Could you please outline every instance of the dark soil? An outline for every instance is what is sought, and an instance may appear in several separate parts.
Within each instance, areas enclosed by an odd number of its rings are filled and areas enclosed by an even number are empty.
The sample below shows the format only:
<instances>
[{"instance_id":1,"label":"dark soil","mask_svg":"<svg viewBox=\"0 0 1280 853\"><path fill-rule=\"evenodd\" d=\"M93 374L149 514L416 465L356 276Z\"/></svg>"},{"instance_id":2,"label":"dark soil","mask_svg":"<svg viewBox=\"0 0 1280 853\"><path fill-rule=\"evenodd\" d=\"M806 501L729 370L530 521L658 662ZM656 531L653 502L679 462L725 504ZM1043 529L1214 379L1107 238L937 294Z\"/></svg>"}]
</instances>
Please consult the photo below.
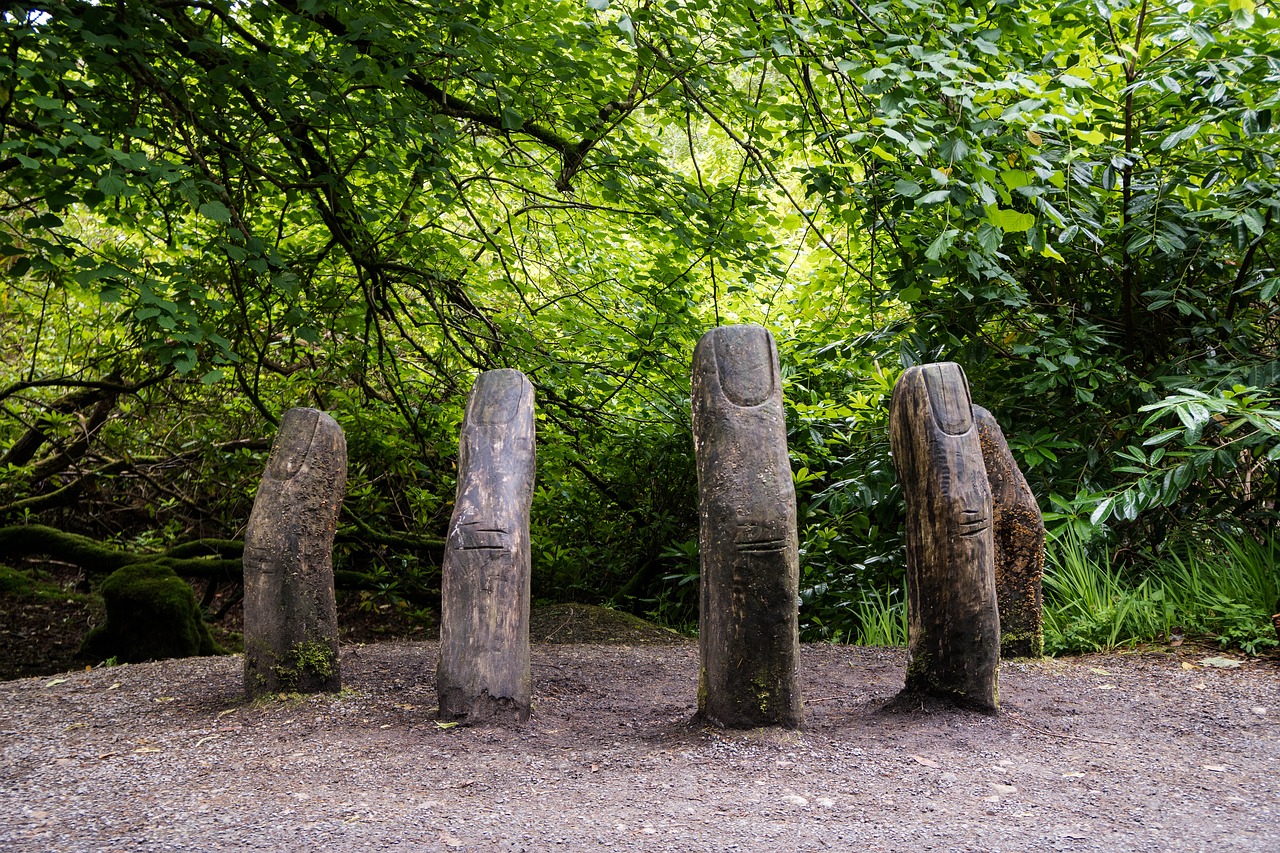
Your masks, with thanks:
<instances>
[{"instance_id":1,"label":"dark soil","mask_svg":"<svg viewBox=\"0 0 1280 853\"><path fill-rule=\"evenodd\" d=\"M343 645L341 694L243 700L238 655L83 669L0 683L0 850L349 850L394 847L417 850L595 850L1280 851L1280 667L1276 660L1226 659L1206 648L1002 664L1000 714L987 716L931 707L888 712L905 674L903 650L807 645L803 650L804 730L717 731L696 722L697 643L596 607L541 608L533 618L534 713L523 726L453 727L435 722L434 641ZM44 592L3 608L3 655L8 666L48 666L63 659L96 614L85 598L60 588L61 600ZM431 632L399 609L360 598L346 603L347 628L373 635L377 626ZM50 645L40 654L19 652L35 640Z\"/></svg>"},{"instance_id":2,"label":"dark soil","mask_svg":"<svg viewBox=\"0 0 1280 853\"><path fill-rule=\"evenodd\" d=\"M535 645L535 703L532 721L520 727L445 728L434 721L435 642L343 647L343 693L244 702L239 657L175 660L0 683L0 850L204 850L500 849L759 850L1081 850L1280 851L1280 673L1273 662L1244 662L1236 669L1217 669L1193 654L1114 655L1002 665L1002 712L996 717L949 711L886 714L884 707L903 682L903 651L807 645L802 654L807 723L803 731L718 732L695 723L697 643L660 645Z\"/></svg>"},{"instance_id":3,"label":"dark soil","mask_svg":"<svg viewBox=\"0 0 1280 853\"><path fill-rule=\"evenodd\" d=\"M89 630L104 621L104 609L100 597L86 594L88 586L79 570L68 566L55 565L29 571L23 575L21 588L0 591L0 680L60 672L84 666L78 655L80 646Z\"/></svg>"}]
</instances>

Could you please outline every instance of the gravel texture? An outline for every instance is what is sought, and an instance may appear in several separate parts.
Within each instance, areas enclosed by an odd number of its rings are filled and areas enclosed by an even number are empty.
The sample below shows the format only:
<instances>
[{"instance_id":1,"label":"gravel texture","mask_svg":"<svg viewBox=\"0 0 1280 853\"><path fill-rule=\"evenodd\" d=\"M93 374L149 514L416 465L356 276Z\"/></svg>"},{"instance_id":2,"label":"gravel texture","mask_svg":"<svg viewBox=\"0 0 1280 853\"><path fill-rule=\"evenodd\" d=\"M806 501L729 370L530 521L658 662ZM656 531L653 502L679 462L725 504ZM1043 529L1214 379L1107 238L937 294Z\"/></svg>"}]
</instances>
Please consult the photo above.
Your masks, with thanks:
<instances>
[{"instance_id":1,"label":"gravel texture","mask_svg":"<svg viewBox=\"0 0 1280 853\"><path fill-rule=\"evenodd\" d=\"M524 726L440 728L433 719L435 642L343 647L343 694L277 697L249 705L240 696L240 657L202 658L107 668L0 683L0 850L480 850L615 849L619 850L1280 851L1280 670L1275 661L1247 661L1229 670L1199 663L1203 654L1148 654L1005 663L1001 669L1002 712L995 717L937 709L890 713L884 707L902 683L905 654L900 650L807 645L802 654L807 726L801 731L720 732L693 723L698 650L693 642L647 646L535 645L535 711Z\"/></svg>"}]
</instances>

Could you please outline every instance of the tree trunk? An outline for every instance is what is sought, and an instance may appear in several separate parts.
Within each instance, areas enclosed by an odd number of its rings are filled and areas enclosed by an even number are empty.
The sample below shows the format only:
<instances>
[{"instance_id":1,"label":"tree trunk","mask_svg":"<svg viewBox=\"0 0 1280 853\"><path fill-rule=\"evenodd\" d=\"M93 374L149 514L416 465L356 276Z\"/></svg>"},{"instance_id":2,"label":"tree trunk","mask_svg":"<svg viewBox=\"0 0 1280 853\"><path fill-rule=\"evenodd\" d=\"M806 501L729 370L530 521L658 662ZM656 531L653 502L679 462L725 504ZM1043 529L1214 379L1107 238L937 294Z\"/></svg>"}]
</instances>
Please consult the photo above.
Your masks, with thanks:
<instances>
[{"instance_id":1,"label":"tree trunk","mask_svg":"<svg viewBox=\"0 0 1280 853\"><path fill-rule=\"evenodd\" d=\"M346 482L347 458L344 433L332 418L316 409L296 408L284 413L246 529L244 556L244 604L245 690L251 697L273 692L337 692L341 687L332 554L334 537Z\"/></svg>"},{"instance_id":2,"label":"tree trunk","mask_svg":"<svg viewBox=\"0 0 1280 853\"><path fill-rule=\"evenodd\" d=\"M1043 655L1042 577L1045 552L1045 530L1042 515L1027 481L1014 460L999 424L990 412L978 405L972 409L978 428L982 452L993 503L994 570L1001 634L1001 657L1039 657Z\"/></svg>"},{"instance_id":3,"label":"tree trunk","mask_svg":"<svg viewBox=\"0 0 1280 853\"><path fill-rule=\"evenodd\" d=\"M991 496L966 378L959 365L949 362L909 368L896 383L891 406L890 433L892 449L906 504L906 544L909 615L909 656L904 697L936 696L963 706L994 712L998 704L997 684L1000 632L994 580Z\"/></svg>"},{"instance_id":4,"label":"tree trunk","mask_svg":"<svg viewBox=\"0 0 1280 853\"><path fill-rule=\"evenodd\" d=\"M529 520L535 472L534 390L526 377L515 369L486 371L477 378L467 405L460 437L457 495L446 544L443 568L440 652L436 678L440 717L471 722L494 718L528 720L531 702L531 675L529 629L530 583L530 551Z\"/></svg>"},{"instance_id":5,"label":"tree trunk","mask_svg":"<svg viewBox=\"0 0 1280 853\"><path fill-rule=\"evenodd\" d=\"M704 335L695 349L692 378L692 414L699 486L701 554L699 714L711 723L730 729L771 725L798 727L803 719L798 669L798 542L795 495L788 455L778 358L772 336L758 325L716 328Z\"/></svg>"}]
</instances>

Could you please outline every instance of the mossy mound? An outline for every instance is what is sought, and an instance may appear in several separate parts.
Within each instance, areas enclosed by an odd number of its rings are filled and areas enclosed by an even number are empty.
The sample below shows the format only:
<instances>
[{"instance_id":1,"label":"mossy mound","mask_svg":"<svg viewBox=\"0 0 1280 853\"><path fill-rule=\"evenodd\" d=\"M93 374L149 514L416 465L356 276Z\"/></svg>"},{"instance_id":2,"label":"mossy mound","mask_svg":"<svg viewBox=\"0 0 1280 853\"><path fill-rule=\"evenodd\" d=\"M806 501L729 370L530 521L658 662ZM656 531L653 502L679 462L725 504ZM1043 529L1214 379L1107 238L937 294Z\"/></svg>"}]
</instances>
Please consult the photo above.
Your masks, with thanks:
<instances>
[{"instance_id":1,"label":"mossy mound","mask_svg":"<svg viewBox=\"0 0 1280 853\"><path fill-rule=\"evenodd\" d=\"M530 634L532 643L571 644L576 643L642 645L671 644L685 642L688 638L674 631L651 623L633 615L603 607L580 604L558 604L533 608L530 620Z\"/></svg>"},{"instance_id":2,"label":"mossy mound","mask_svg":"<svg viewBox=\"0 0 1280 853\"><path fill-rule=\"evenodd\" d=\"M31 581L26 575L19 571L0 563L0 595L10 595L17 596L24 595L31 591Z\"/></svg>"},{"instance_id":3,"label":"mossy mound","mask_svg":"<svg viewBox=\"0 0 1280 853\"><path fill-rule=\"evenodd\" d=\"M133 663L153 660L225 653L213 640L203 620L192 588L167 567L149 563L124 566L107 577L101 588L107 615L106 624L94 629L85 639L80 654L89 657Z\"/></svg>"}]
</instances>

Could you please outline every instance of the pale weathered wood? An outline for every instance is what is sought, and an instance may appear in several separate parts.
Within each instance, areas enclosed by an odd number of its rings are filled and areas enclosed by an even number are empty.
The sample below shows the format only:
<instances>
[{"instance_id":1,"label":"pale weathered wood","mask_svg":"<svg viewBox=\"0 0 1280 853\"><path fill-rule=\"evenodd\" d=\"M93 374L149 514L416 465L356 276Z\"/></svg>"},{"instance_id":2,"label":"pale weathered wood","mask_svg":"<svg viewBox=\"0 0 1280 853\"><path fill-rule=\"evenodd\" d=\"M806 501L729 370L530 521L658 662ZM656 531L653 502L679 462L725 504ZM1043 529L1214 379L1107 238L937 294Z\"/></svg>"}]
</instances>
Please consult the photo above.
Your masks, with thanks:
<instances>
[{"instance_id":1,"label":"pale weathered wood","mask_svg":"<svg viewBox=\"0 0 1280 853\"><path fill-rule=\"evenodd\" d=\"M703 336L695 350L692 377L692 411L700 500L700 550L701 554L699 714L711 723L732 729L772 725L798 728L803 717L798 671L798 546L795 495L787 449L780 375L775 344L768 331L755 325L716 328Z\"/></svg>"},{"instance_id":2,"label":"pale weathered wood","mask_svg":"<svg viewBox=\"0 0 1280 853\"><path fill-rule=\"evenodd\" d=\"M1045 528L1041 512L1026 479L1012 456L1002 430L993 415L983 407L974 405L973 410L978 427L983 457L993 501L994 570L1001 631L1001 657L1039 657L1043 655L1042 581L1045 552Z\"/></svg>"},{"instance_id":3,"label":"pale weathered wood","mask_svg":"<svg viewBox=\"0 0 1280 853\"><path fill-rule=\"evenodd\" d=\"M530 714L531 688L529 625L530 587L530 550L529 521L535 470L534 390L525 376L516 369L486 371L478 377L469 397L460 437L457 494L447 539L443 569L440 655L436 673L440 717L468 722L499 718L526 720Z\"/></svg>"},{"instance_id":4,"label":"pale weathered wood","mask_svg":"<svg viewBox=\"0 0 1280 853\"><path fill-rule=\"evenodd\" d=\"M998 703L997 679L1000 632L994 581L991 497L966 377L958 364L948 362L908 368L895 384L890 417L891 446L906 505L906 544L909 615L909 658L904 696L931 695L968 707L994 711Z\"/></svg>"},{"instance_id":5,"label":"pale weathered wood","mask_svg":"<svg viewBox=\"0 0 1280 853\"><path fill-rule=\"evenodd\" d=\"M244 686L250 696L282 691L297 692L339 691L341 684L338 654L338 634L333 580L332 547L346 482L347 458L344 433L332 418L316 409L296 408L284 413L254 505L245 535L244 564Z\"/></svg>"}]
</instances>

